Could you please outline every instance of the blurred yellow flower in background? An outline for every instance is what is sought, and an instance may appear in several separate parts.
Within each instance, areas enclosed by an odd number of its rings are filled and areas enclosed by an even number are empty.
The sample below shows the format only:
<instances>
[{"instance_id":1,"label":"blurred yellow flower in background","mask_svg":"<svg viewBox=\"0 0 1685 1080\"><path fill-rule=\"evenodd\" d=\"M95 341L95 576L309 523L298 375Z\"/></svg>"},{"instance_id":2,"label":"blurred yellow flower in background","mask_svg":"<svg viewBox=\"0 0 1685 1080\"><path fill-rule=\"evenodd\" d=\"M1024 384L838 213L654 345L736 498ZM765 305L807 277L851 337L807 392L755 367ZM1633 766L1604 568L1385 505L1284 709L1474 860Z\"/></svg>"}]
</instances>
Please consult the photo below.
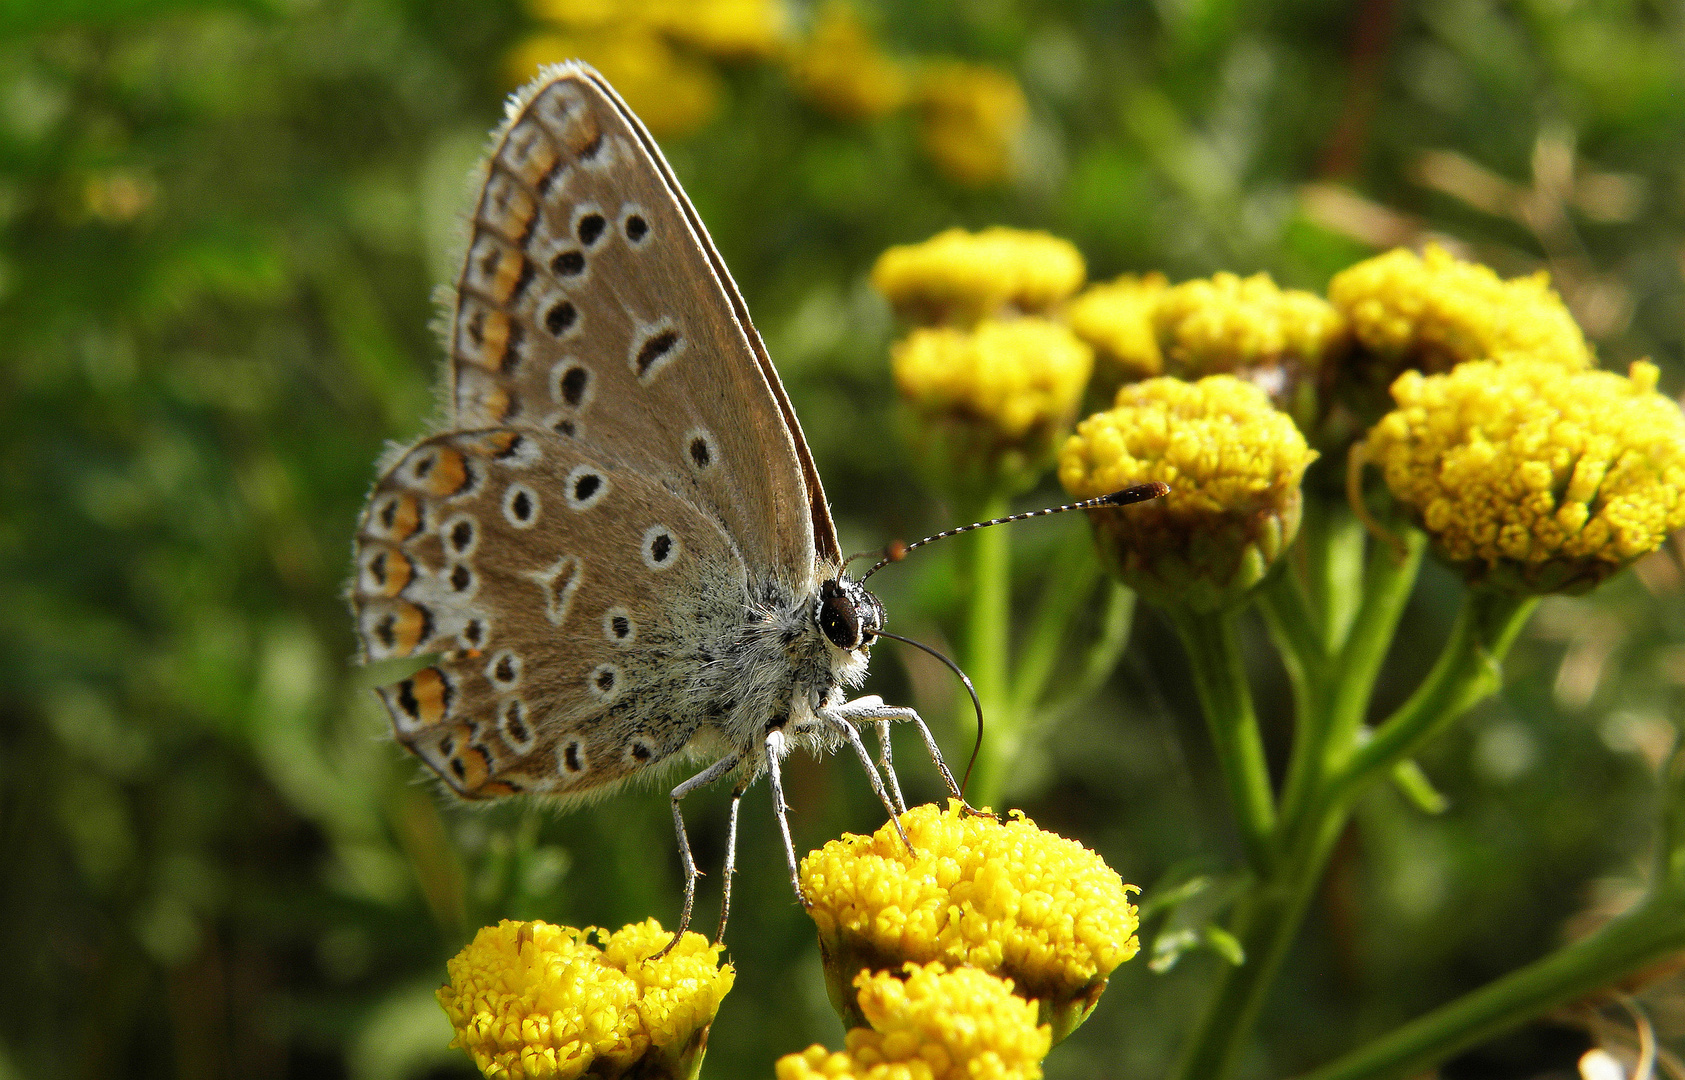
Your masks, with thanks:
<instances>
[{"instance_id":1,"label":"blurred yellow flower in background","mask_svg":"<svg viewBox=\"0 0 1685 1080\"><path fill-rule=\"evenodd\" d=\"M973 967L1013 981L1016 994L1039 1001L1058 1041L1076 1027L1097 1002L1111 971L1138 952L1136 908L1129 902L1130 887L1095 854L1078 843L1042 831L1020 814L1005 822L967 812L955 801L944 810L932 805L913 807L900 819L914 850L909 851L890 822L871 836L847 835L808 855L801 863L801 883L818 928L832 1000L840 1013L857 1016L849 987L860 970L898 971L904 963L940 962L950 968Z\"/></svg>"},{"instance_id":2,"label":"blurred yellow flower in background","mask_svg":"<svg viewBox=\"0 0 1685 1080\"><path fill-rule=\"evenodd\" d=\"M1059 478L1072 497L1083 500L1156 479L1170 486L1169 496L1125 509L1089 510L1105 563L1128 584L1153 603L1211 611L1238 601L1260 580L1297 534L1302 504L1301 482L1306 468L1317 457L1289 416L1273 407L1262 389L1232 376L1215 375L1190 383L1166 376L1121 388L1113 409L1083 419L1060 453Z\"/></svg>"},{"instance_id":3,"label":"blurred yellow flower in background","mask_svg":"<svg viewBox=\"0 0 1685 1080\"><path fill-rule=\"evenodd\" d=\"M718 110L723 87L718 73L703 59L677 50L662 37L641 26L536 34L515 45L505 61L511 83L525 83L543 66L580 58L597 68L657 138L685 135L705 125Z\"/></svg>"},{"instance_id":4,"label":"blurred yellow flower in background","mask_svg":"<svg viewBox=\"0 0 1685 1080\"><path fill-rule=\"evenodd\" d=\"M949 229L917 244L892 246L877 258L870 277L873 286L903 318L926 325L952 324L964 325L985 317L1013 313L1049 314L1081 287L1086 275L1085 261L1074 245L1049 233L994 226L975 233L956 228Z\"/></svg>"},{"instance_id":5,"label":"blurred yellow flower in background","mask_svg":"<svg viewBox=\"0 0 1685 1080\"><path fill-rule=\"evenodd\" d=\"M721 949L696 933L686 934L666 957L651 960L672 938L651 918L614 933L508 920L484 929L447 965L451 981L437 995L457 1034L451 1045L466 1050L487 1077L527 1080L625 1074L679 1080L693 1076L705 1050L708 1029L735 977L732 967L719 965Z\"/></svg>"},{"instance_id":6,"label":"blurred yellow flower in background","mask_svg":"<svg viewBox=\"0 0 1685 1080\"><path fill-rule=\"evenodd\" d=\"M1059 441L1068 432L1092 370L1092 351L1062 324L1036 317L1002 321L986 320L967 330L950 327L918 328L892 346L892 370L900 394L913 416L907 434L931 480L948 489L971 493L1010 492L1031 487L1050 464Z\"/></svg>"},{"instance_id":7,"label":"blurred yellow flower in background","mask_svg":"<svg viewBox=\"0 0 1685 1080\"><path fill-rule=\"evenodd\" d=\"M1407 371L1391 388L1398 406L1370 432L1363 453L1380 466L1389 489L1429 533L1442 556L1481 583L1521 592L1584 591L1657 546L1685 524L1685 419L1676 403L1655 391L1657 369L1647 362L1634 363L1627 378L1608 372L1574 370L1557 361L1527 360L1504 363L1483 361L1461 364L1448 374L1427 376Z\"/></svg>"},{"instance_id":8,"label":"blurred yellow flower in background","mask_svg":"<svg viewBox=\"0 0 1685 1080\"><path fill-rule=\"evenodd\" d=\"M1467 360L1525 357L1573 369L1590 367L1594 360L1582 333L1543 272L1505 282L1487 266L1459 261L1437 245L1429 245L1421 257L1401 248L1357 264L1334 276L1328 288L1329 301L1347 317L1356 341L1369 356L1375 371L1365 376L1384 385L1405 368L1436 374Z\"/></svg>"},{"instance_id":9,"label":"blurred yellow flower in background","mask_svg":"<svg viewBox=\"0 0 1685 1080\"><path fill-rule=\"evenodd\" d=\"M831 0L820 9L809 37L792 49L787 69L795 90L821 110L840 119L855 121L874 120L898 109L908 101L910 79L900 63L883 54L854 7L841 0Z\"/></svg>"},{"instance_id":10,"label":"blurred yellow flower in background","mask_svg":"<svg viewBox=\"0 0 1685 1080\"><path fill-rule=\"evenodd\" d=\"M858 1008L870 1026L855 1027L847 1033L844 1052L831 1052L817 1044L801 1054L787 1055L776 1064L776 1080L819 1080L823 1078L856 1078L874 1080L1036 1080L1043 1075L1039 1064L1051 1046L1050 1028L1038 1025L1036 1004L1012 995L1011 984L977 969L964 968L948 971L935 962L922 966L910 963L901 971L877 973L863 971L853 980Z\"/></svg>"},{"instance_id":11,"label":"blurred yellow flower in background","mask_svg":"<svg viewBox=\"0 0 1685 1080\"><path fill-rule=\"evenodd\" d=\"M1125 274L1109 282L1094 284L1071 301L1064 315L1074 333L1094 349L1098 366L1116 368L1121 381L1132 381L1161 374L1164 369L1163 355L1159 347L1153 317L1158 302L1169 286L1163 273L1154 272L1141 275Z\"/></svg>"},{"instance_id":12,"label":"blurred yellow flower in background","mask_svg":"<svg viewBox=\"0 0 1685 1080\"><path fill-rule=\"evenodd\" d=\"M914 94L921 121L921 143L941 173L955 182L971 186L983 186L1007 180L1015 173L1015 149L1029 111L1022 89L1011 74L989 66L957 62L933 62L920 73Z\"/></svg>"}]
</instances>

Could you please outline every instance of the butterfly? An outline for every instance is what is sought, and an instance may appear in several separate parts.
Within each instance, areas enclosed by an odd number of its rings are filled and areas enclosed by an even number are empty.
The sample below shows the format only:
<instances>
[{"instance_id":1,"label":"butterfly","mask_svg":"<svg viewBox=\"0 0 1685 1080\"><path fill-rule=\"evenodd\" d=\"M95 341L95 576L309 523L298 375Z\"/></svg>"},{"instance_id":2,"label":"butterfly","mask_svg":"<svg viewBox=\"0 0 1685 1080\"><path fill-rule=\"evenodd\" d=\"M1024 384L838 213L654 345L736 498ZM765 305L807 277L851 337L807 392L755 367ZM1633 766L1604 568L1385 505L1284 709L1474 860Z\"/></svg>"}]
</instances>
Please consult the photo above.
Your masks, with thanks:
<instances>
[{"instance_id":1,"label":"butterfly","mask_svg":"<svg viewBox=\"0 0 1685 1080\"><path fill-rule=\"evenodd\" d=\"M913 722L953 796L962 794L919 713L848 693L860 685L886 614L876 597L847 575L823 488L795 414L731 276L655 142L615 91L584 63L551 67L514 96L484 164L446 334L449 419L442 429L388 455L358 525L351 601L365 659L430 658L416 673L379 689L397 739L463 800L530 794L568 802L602 795L677 758L708 762L670 792L686 887L679 933L689 924L697 877L679 802L697 788L732 777L720 934L729 910L739 800L752 782L768 774L792 883L801 894L779 763L796 746L818 753L851 746L892 819L906 807L892 768L889 723ZM876 763L860 735L869 724L879 737Z\"/></svg>"}]
</instances>

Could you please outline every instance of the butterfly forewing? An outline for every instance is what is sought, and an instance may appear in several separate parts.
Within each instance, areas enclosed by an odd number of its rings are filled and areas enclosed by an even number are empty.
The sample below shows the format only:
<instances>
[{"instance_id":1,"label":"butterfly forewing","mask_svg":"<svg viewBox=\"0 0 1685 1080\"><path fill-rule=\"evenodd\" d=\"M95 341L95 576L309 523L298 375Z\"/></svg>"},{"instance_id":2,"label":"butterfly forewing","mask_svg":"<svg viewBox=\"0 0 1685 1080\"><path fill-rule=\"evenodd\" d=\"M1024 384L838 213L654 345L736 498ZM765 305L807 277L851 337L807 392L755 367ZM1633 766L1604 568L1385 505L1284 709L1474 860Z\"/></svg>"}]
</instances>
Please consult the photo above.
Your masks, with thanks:
<instances>
[{"instance_id":1,"label":"butterfly forewing","mask_svg":"<svg viewBox=\"0 0 1685 1080\"><path fill-rule=\"evenodd\" d=\"M750 568L804 590L812 579L815 555L836 559L836 539L808 451L761 344L711 243L647 134L601 80L583 66L568 64L522 95L494 143L473 222L451 333L452 387L457 425L536 427L669 486L715 518Z\"/></svg>"},{"instance_id":2,"label":"butterfly forewing","mask_svg":"<svg viewBox=\"0 0 1685 1080\"><path fill-rule=\"evenodd\" d=\"M596 791L682 749L700 723L701 703L688 713L672 704L696 699L695 686L675 685L701 669L706 659L688 655L709 620L740 618L747 601L744 568L716 521L664 485L563 436L521 427L435 435L407 451L380 480L359 525L353 603L367 660L438 655L429 666L381 690L399 739L465 798L481 798L530 791L572 796Z\"/></svg>"}]
</instances>

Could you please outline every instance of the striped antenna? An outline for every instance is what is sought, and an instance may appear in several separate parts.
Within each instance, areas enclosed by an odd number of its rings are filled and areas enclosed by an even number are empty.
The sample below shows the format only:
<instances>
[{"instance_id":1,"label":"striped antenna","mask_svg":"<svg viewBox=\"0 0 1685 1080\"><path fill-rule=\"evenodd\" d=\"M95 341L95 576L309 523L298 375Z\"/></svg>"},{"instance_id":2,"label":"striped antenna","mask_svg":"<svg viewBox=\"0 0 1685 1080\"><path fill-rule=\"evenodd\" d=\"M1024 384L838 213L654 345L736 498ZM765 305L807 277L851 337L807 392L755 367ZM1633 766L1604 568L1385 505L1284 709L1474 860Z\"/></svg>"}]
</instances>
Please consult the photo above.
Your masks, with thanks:
<instances>
[{"instance_id":1,"label":"striped antenna","mask_svg":"<svg viewBox=\"0 0 1685 1080\"><path fill-rule=\"evenodd\" d=\"M1154 481L1119 490L1103 496L1078 502L990 519L943 531L908 544L897 541L884 548L884 556L858 579L862 582L889 563L901 561L913 550L932 542L987 527L1070 511L1120 507L1161 497L1169 493L1169 487L1161 482Z\"/></svg>"}]
</instances>

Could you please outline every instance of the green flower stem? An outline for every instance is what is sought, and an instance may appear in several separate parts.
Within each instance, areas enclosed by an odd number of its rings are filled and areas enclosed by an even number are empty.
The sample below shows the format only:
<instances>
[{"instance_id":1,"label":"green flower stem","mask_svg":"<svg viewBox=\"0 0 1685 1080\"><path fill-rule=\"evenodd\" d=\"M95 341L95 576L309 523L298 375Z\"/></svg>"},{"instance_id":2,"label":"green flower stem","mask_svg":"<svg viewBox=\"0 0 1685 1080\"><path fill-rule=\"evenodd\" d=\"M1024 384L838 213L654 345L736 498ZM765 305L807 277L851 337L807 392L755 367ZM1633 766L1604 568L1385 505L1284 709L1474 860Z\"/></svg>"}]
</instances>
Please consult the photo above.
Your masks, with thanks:
<instances>
[{"instance_id":1,"label":"green flower stem","mask_svg":"<svg viewBox=\"0 0 1685 1080\"><path fill-rule=\"evenodd\" d=\"M1318 764L1318 780L1353 748L1367 715L1375 683L1416 580L1426 545L1426 535L1413 529L1404 534L1405 556L1400 559L1388 545L1377 543L1365 569L1361 599L1351 630L1333 665L1338 675L1330 689L1328 708L1328 730L1322 760ZM1447 651L1457 646L1455 642L1447 644Z\"/></svg>"},{"instance_id":2,"label":"green flower stem","mask_svg":"<svg viewBox=\"0 0 1685 1080\"><path fill-rule=\"evenodd\" d=\"M1257 873L1265 874L1274 860L1276 823L1275 805L1259 730L1235 631L1234 612L1199 613L1183 608L1168 608L1164 611L1181 637L1191 663L1195 685L1212 737L1249 862Z\"/></svg>"},{"instance_id":3,"label":"green flower stem","mask_svg":"<svg viewBox=\"0 0 1685 1080\"><path fill-rule=\"evenodd\" d=\"M1071 538L1060 550L1048 579L1013 673L1013 710L1020 715L1030 716L1043 696L1063 643L1082 601L1090 595L1102 573L1093 541L1085 530L1071 530Z\"/></svg>"},{"instance_id":4,"label":"green flower stem","mask_svg":"<svg viewBox=\"0 0 1685 1080\"><path fill-rule=\"evenodd\" d=\"M1048 700L1039 711L1039 725L1051 724L1062 718L1098 692L1117 665L1127 647L1136 598L1133 591L1119 582L1111 581L1101 587L1107 591L1106 609L1102 616L1100 632L1086 651L1080 672L1066 690Z\"/></svg>"},{"instance_id":5,"label":"green flower stem","mask_svg":"<svg viewBox=\"0 0 1685 1080\"><path fill-rule=\"evenodd\" d=\"M968 800L978 806L992 806L1000 795L1006 767L1016 757L1021 737L1021 717L1011 712L1007 691L1008 682L1011 568L1010 529L1002 527L980 529L968 535L970 600L963 666L971 678L989 724L979 755ZM1004 516L1010 511L1006 496L992 496L980 507L975 520Z\"/></svg>"},{"instance_id":6,"label":"green flower stem","mask_svg":"<svg viewBox=\"0 0 1685 1080\"><path fill-rule=\"evenodd\" d=\"M1393 715L1375 729L1373 736L1355 752L1329 783L1327 798L1333 802L1345 801L1383 771L1411 755L1471 705L1501 687L1501 659L1538 602L1537 598L1476 589L1469 592L1442 654L1421 686Z\"/></svg>"},{"instance_id":7,"label":"green flower stem","mask_svg":"<svg viewBox=\"0 0 1685 1080\"><path fill-rule=\"evenodd\" d=\"M1319 615L1326 648L1332 654L1341 648L1360 609L1361 598L1360 585L1365 572L1364 555L1367 533L1363 525L1343 503L1311 499L1307 503L1302 535L1304 544L1310 600Z\"/></svg>"},{"instance_id":8,"label":"green flower stem","mask_svg":"<svg viewBox=\"0 0 1685 1080\"><path fill-rule=\"evenodd\" d=\"M1421 1075L1460 1050L1567 1003L1600 990L1685 947L1685 896L1666 886L1638 908L1611 921L1594 934L1433 1011L1346 1056L1307 1075L1306 1080L1391 1080Z\"/></svg>"}]
</instances>

